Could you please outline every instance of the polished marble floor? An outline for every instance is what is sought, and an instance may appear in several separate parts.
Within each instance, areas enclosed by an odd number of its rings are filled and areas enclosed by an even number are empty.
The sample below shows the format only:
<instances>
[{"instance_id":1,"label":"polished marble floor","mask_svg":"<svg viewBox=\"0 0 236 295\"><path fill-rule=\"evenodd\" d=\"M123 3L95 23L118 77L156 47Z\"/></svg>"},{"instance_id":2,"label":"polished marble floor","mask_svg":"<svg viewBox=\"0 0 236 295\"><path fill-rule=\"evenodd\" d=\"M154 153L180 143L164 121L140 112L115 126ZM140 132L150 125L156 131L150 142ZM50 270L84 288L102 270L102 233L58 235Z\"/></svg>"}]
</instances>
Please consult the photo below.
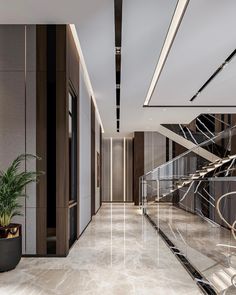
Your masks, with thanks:
<instances>
[{"instance_id":1,"label":"polished marble floor","mask_svg":"<svg viewBox=\"0 0 236 295\"><path fill-rule=\"evenodd\" d=\"M104 204L82 236L74 246L67 258L24 258L15 270L7 273L0 274L0 295L50 295L54 294L67 295L113 295L195 295L202 294L193 280L167 247L163 241L145 218L140 213L136 206L128 204Z\"/></svg>"},{"instance_id":2,"label":"polished marble floor","mask_svg":"<svg viewBox=\"0 0 236 295\"><path fill-rule=\"evenodd\" d=\"M172 205L171 203L160 203L158 204L149 204L147 207L147 212L152 219L167 236L180 250L188 259L194 267L202 273L212 284L218 292L227 295L236 294L236 242L229 230L211 223L199 216L185 211ZM232 284L232 278L235 284L235 288Z\"/></svg>"}]
</instances>

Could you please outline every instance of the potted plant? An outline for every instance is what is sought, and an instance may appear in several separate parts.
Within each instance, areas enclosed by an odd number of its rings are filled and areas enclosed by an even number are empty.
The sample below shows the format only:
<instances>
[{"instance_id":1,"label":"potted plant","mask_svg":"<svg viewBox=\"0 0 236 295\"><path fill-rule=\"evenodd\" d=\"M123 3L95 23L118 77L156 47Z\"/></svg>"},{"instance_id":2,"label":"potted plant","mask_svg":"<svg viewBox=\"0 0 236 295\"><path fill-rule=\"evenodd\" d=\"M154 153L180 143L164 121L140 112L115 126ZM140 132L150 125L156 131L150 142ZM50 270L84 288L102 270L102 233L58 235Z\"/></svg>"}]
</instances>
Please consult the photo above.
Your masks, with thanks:
<instances>
[{"instance_id":1,"label":"potted plant","mask_svg":"<svg viewBox=\"0 0 236 295\"><path fill-rule=\"evenodd\" d=\"M22 215L20 211L22 206L18 202L20 197L26 197L25 190L26 185L36 181L39 175L37 172L29 171L23 171L22 166L23 162L30 158L36 158L36 156L28 154L22 154L15 159L6 171L0 171L0 272L8 271L15 268L19 262L21 258L22 252L22 244L21 225L19 224L11 223L12 218L18 215Z\"/></svg>"}]
</instances>

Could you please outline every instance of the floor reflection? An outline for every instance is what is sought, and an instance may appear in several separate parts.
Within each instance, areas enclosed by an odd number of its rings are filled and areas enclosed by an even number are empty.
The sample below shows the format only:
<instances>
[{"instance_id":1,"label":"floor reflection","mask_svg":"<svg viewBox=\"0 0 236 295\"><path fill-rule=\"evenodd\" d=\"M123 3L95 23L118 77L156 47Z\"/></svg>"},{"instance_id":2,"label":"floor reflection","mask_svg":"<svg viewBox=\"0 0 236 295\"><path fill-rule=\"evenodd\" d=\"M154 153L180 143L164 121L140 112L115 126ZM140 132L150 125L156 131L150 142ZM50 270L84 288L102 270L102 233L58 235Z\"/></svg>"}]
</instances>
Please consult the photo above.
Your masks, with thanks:
<instances>
[{"instance_id":1,"label":"floor reflection","mask_svg":"<svg viewBox=\"0 0 236 295\"><path fill-rule=\"evenodd\" d=\"M218 292L235 292L231 294L236 294L236 289L233 284L236 273L236 242L229 230L205 220L199 216L185 211L174 206L170 203L160 203L158 204L148 205L147 210L149 215L158 225L173 243L185 254L188 259L214 286ZM228 295L232 293L224 293Z\"/></svg>"},{"instance_id":2,"label":"floor reflection","mask_svg":"<svg viewBox=\"0 0 236 295\"><path fill-rule=\"evenodd\" d=\"M75 245L67 258L24 258L14 271L8 273L0 274L0 295L7 295L24 294L45 295L57 294L66 295L82 295L86 294L93 295L147 295L198 295L202 294L192 279L149 223L140 213L138 208L130 204L104 204L84 233Z\"/></svg>"}]
</instances>

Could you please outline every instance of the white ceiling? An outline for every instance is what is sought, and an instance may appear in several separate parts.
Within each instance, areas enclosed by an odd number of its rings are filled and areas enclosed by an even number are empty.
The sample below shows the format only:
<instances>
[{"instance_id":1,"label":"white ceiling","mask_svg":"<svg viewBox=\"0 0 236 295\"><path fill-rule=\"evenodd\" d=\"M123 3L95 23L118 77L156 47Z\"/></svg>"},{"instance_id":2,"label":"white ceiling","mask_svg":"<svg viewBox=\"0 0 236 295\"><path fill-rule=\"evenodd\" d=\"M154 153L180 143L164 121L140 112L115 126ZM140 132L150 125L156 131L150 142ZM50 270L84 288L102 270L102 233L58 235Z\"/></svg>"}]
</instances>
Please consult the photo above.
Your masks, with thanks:
<instances>
[{"instance_id":1,"label":"white ceiling","mask_svg":"<svg viewBox=\"0 0 236 295\"><path fill-rule=\"evenodd\" d=\"M122 56L121 83L121 132L118 136L131 134L133 131L156 130L161 123L187 123L199 114L205 112L236 112L236 109L222 108L170 108L143 108L143 104L167 31L177 0L123 0ZM190 105L189 100L236 46L236 20L235 16L236 6L236 0L190 0L190 2L163 71L156 87L151 104L179 104ZM14 0L8 1L0 0L0 19L2 24L63 23L74 23L77 29L85 59L99 109L103 122L106 136L116 136L115 87L114 25L114 19L113 0L39 0ZM222 72L201 94L193 104L232 104L235 99L235 91L236 63L234 59Z\"/></svg>"},{"instance_id":2,"label":"white ceiling","mask_svg":"<svg viewBox=\"0 0 236 295\"><path fill-rule=\"evenodd\" d=\"M236 30L232 29L236 27L236 19L235 15L236 9L236 0L231 0L224 1L218 0L194 0L190 1L168 58L157 85L150 104L168 104L187 105L228 104L227 100L222 101L217 99L209 101L203 93L191 103L189 101L198 90L224 61L236 47Z\"/></svg>"},{"instance_id":3,"label":"white ceiling","mask_svg":"<svg viewBox=\"0 0 236 295\"><path fill-rule=\"evenodd\" d=\"M75 24L79 37L83 53L91 81L92 85L104 126L106 131L111 130L116 131L116 119L115 72L115 52L114 11L114 5L113 0L36 0L12 0L10 1L0 0L0 18L1 24Z\"/></svg>"},{"instance_id":4,"label":"white ceiling","mask_svg":"<svg viewBox=\"0 0 236 295\"><path fill-rule=\"evenodd\" d=\"M158 130L158 126L162 123L187 123L200 114L208 112L219 113L236 112L236 108L213 108L214 105L236 104L235 95L235 88L236 68L233 61L217 77L201 94L193 103L189 103L190 99L236 47L236 31L232 28L236 28L236 0L223 1L219 0L191 0L188 7L153 95L150 105L209 105L213 107L199 108L142 108L160 52L160 48L163 44L163 36L158 30L162 32L167 30L166 20L170 17L171 4L174 12L175 1L153 1L131 0L124 3L123 39L122 74L121 102L125 102L125 106L121 107L121 131L144 130ZM140 27L148 28L142 43L142 33L138 33ZM140 35L139 47L135 51L135 41L132 34L136 35L136 41ZM140 20L140 26L135 32L135 24Z\"/></svg>"}]
</instances>

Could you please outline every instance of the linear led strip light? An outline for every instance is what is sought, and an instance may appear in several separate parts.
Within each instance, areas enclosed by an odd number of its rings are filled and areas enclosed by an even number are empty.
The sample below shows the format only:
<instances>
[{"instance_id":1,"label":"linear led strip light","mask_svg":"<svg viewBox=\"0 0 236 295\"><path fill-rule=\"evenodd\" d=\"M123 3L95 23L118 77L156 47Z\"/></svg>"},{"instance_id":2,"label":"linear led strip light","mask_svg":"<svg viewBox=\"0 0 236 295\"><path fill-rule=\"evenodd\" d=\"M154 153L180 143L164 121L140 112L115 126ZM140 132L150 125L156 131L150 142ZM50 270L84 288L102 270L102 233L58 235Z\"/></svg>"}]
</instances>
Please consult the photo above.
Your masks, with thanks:
<instances>
[{"instance_id":1,"label":"linear led strip light","mask_svg":"<svg viewBox=\"0 0 236 295\"><path fill-rule=\"evenodd\" d=\"M90 79L87 68L84 58L80 43L77 32L75 26L76 25L70 24L69 26L78 52L83 70L85 82L88 89L90 95L93 101L96 111L99 122L101 126L102 132L103 134L104 132L104 130L101 118L96 101L94 93Z\"/></svg>"},{"instance_id":2,"label":"linear led strip light","mask_svg":"<svg viewBox=\"0 0 236 295\"><path fill-rule=\"evenodd\" d=\"M174 14L172 18L164 44L162 48L156 68L146 97L144 104L144 106L148 106L159 78L170 50L176 35L181 22L187 7L189 0L179 0L176 6Z\"/></svg>"}]
</instances>

